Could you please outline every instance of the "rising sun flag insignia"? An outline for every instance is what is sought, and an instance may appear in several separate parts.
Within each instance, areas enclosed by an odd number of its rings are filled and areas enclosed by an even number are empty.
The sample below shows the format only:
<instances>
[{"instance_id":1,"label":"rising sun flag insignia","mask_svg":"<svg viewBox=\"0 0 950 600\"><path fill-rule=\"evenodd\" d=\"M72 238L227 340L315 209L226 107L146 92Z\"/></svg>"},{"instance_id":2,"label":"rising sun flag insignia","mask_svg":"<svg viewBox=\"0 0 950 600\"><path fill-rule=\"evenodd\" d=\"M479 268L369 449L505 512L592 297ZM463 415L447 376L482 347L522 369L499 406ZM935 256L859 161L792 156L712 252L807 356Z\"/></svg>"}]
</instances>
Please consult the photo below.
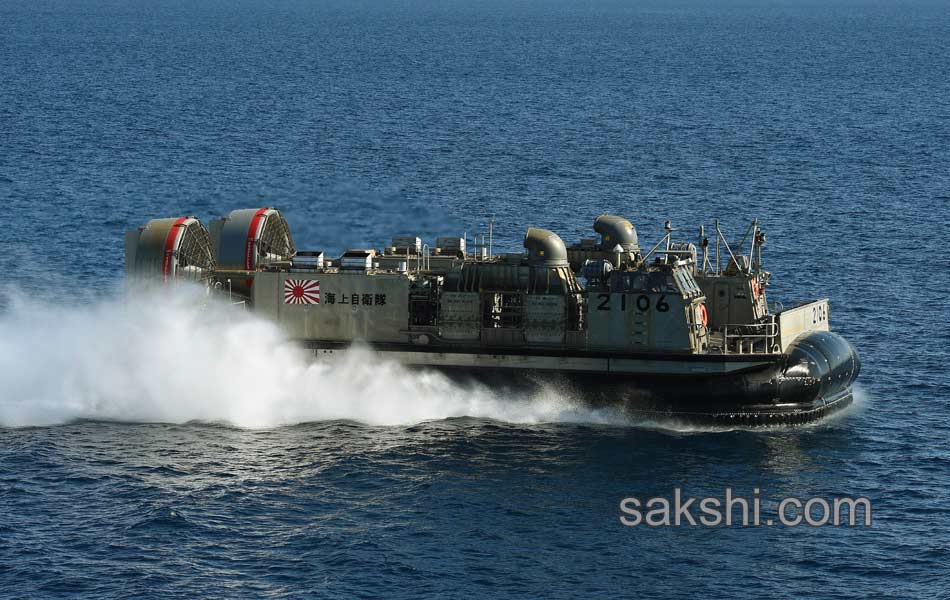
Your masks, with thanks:
<instances>
[{"instance_id":1,"label":"rising sun flag insignia","mask_svg":"<svg viewBox=\"0 0 950 600\"><path fill-rule=\"evenodd\" d=\"M303 304L308 305L320 303L320 282L317 280L295 280L289 279L284 281L284 304Z\"/></svg>"}]
</instances>

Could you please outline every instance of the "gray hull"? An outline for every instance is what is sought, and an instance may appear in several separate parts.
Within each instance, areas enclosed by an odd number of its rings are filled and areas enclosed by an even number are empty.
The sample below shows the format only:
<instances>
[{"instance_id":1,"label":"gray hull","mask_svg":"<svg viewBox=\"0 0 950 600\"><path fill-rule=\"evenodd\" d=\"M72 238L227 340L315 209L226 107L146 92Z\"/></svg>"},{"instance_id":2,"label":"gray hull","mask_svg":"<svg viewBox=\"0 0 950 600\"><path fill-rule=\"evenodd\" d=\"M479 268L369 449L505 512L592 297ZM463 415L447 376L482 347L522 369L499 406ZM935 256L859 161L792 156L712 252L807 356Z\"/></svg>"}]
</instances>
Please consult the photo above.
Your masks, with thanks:
<instances>
[{"instance_id":1,"label":"gray hull","mask_svg":"<svg viewBox=\"0 0 950 600\"><path fill-rule=\"evenodd\" d=\"M686 422L723 425L773 425L805 423L819 419L848 406L853 399L852 384L861 369L857 351L843 338L831 332L812 332L801 336L784 354L707 356L688 355L565 353L525 353L521 351L498 349L493 353L459 350L442 350L387 344L372 345L381 358L395 360L412 367L439 370L462 382L471 380L516 393L527 393L545 386L558 388L569 397L581 399L593 407L614 407L636 418L670 418ZM332 356L346 349L346 344L312 341L307 344L320 357Z\"/></svg>"}]
</instances>

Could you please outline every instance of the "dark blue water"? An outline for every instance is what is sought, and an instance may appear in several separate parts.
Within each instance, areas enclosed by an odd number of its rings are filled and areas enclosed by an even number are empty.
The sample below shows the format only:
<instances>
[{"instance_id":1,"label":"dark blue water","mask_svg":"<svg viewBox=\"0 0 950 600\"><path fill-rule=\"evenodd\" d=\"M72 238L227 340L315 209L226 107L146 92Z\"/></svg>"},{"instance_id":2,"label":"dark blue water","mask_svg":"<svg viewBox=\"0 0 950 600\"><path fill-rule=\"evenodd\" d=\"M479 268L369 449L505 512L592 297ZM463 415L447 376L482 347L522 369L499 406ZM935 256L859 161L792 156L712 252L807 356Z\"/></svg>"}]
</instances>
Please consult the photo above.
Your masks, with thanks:
<instances>
[{"instance_id":1,"label":"dark blue water","mask_svg":"<svg viewBox=\"0 0 950 600\"><path fill-rule=\"evenodd\" d=\"M0 0L0 268L7 291L0 314L0 426L0 458L0 596L5 597L733 597L943 597L950 588L950 341L947 302L950 206L950 7L942 2L807 1L522 2L16 1ZM734 232L757 215L767 231L772 300L830 297L832 326L858 346L864 362L857 407L817 427L760 431L695 431L642 427L536 399L488 397L393 370L349 382L316 372L282 386L301 371L263 331L249 337L186 329L158 344L142 333L168 329L161 316L114 315L125 231L157 216L194 214L207 219L261 203L279 206L290 219L298 246L338 251L351 245L382 245L391 234L479 232L495 214L497 247L516 251L527 225L551 228L569 240L588 235L592 218L606 210L630 217L645 241L657 238L668 217L686 238L717 216ZM671 496L676 485L695 496L761 490L764 498L867 495L874 503L873 528L626 528L617 520L622 497ZM251 351L253 365L227 361Z\"/></svg>"}]
</instances>

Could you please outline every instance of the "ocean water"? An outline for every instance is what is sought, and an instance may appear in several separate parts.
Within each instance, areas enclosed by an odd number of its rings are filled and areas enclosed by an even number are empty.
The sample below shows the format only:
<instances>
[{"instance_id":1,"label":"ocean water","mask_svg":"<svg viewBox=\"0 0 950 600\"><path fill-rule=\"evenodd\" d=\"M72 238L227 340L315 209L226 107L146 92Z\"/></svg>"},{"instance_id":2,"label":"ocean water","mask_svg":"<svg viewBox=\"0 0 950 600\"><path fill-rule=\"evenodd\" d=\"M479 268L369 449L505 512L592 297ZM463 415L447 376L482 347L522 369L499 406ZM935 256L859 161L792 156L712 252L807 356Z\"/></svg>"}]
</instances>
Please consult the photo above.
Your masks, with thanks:
<instances>
[{"instance_id":1,"label":"ocean water","mask_svg":"<svg viewBox=\"0 0 950 600\"><path fill-rule=\"evenodd\" d=\"M950 340L947 303L950 206L950 4L840 0L581 2L276 1L0 0L0 511L0 598L682 597L936 598L950 591ZM648 246L669 218L685 240L718 217L736 235L755 216L767 231L766 267L773 272L770 300L831 299L831 325L856 345L864 363L854 407L812 427L759 430L702 430L671 423L634 424L609 411L590 411L555 386L531 396L454 384L436 375L372 363L363 351L332 367L311 365L267 323L217 310L196 311L188 296L160 301L123 296L123 233L153 217L192 214L208 220L238 207L278 205L290 220L298 247L337 252L412 232L425 236L484 231L494 215L496 249L516 251L528 225L551 228L568 240L589 236L592 219L606 210L629 217ZM873 503L873 527L623 527L620 500L672 495L677 486L690 496L761 493L767 511L783 497L867 496Z\"/></svg>"}]
</instances>

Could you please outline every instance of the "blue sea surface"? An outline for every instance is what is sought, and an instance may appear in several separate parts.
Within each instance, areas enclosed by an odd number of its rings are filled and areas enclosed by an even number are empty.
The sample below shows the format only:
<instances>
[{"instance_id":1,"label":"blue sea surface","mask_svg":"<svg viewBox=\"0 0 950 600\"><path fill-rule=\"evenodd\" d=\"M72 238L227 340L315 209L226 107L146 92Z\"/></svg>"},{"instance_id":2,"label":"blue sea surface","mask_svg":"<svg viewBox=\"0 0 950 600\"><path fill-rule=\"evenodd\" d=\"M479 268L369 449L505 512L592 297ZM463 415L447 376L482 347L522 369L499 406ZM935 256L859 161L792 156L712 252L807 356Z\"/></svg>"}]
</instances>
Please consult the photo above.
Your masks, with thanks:
<instances>
[{"instance_id":1,"label":"blue sea surface","mask_svg":"<svg viewBox=\"0 0 950 600\"><path fill-rule=\"evenodd\" d=\"M946 598L950 587L950 253L950 6L946 2L851 0L446 1L292 0L0 0L0 456L0 597L5 598L415 598L419 597ZM550 228L569 241L591 236L591 221L605 210L630 218L649 248L668 218L688 242L716 217L735 236L756 216L765 230L770 300L830 298L832 327L858 347L863 363L855 407L816 426L760 430L706 430L659 424L642 426L572 405L572 398L506 398L386 367L353 377L304 370L262 327L246 323L235 333L200 327L194 317L130 312L119 305L125 232L155 217L194 214L208 221L239 207L281 207L301 248L381 247L395 234L445 235L484 232L493 216L495 249L517 252L527 226ZM672 497L677 486L690 496L761 493L768 511L783 497L867 496L873 503L873 527L624 527L619 518L622 498Z\"/></svg>"}]
</instances>

